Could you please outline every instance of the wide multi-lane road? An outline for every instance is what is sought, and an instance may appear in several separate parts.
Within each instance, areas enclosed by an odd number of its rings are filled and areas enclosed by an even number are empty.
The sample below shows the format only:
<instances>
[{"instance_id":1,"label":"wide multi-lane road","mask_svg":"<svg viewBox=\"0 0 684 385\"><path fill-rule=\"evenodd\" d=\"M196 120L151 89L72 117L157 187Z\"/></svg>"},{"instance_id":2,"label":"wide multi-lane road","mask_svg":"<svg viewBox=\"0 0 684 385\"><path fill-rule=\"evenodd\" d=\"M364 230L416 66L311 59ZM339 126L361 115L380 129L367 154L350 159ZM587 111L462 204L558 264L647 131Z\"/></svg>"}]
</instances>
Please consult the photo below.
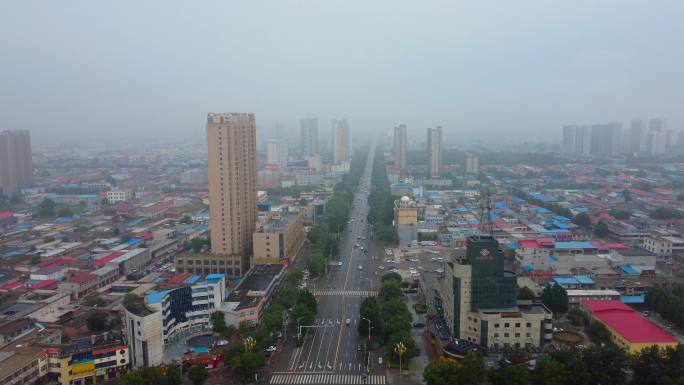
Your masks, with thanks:
<instances>
[{"instance_id":1,"label":"wide multi-lane road","mask_svg":"<svg viewBox=\"0 0 684 385\"><path fill-rule=\"evenodd\" d=\"M383 364L379 364L380 353L375 351L369 352L369 360L365 360L363 339L358 333L360 303L366 297L374 294L379 282L379 276L373 275L370 255L367 251L369 234L366 218L368 213L368 197L374 153L371 147L365 169L356 192L354 201L350 209L351 222L347 224L347 229L342 234L339 257L333 260L326 275L308 283L308 288L318 298L318 312L315 324L307 332L302 346L296 347L293 341L287 341L283 351L279 352L273 371L267 381L271 384L363 384L385 384L385 369Z\"/></svg>"}]
</instances>

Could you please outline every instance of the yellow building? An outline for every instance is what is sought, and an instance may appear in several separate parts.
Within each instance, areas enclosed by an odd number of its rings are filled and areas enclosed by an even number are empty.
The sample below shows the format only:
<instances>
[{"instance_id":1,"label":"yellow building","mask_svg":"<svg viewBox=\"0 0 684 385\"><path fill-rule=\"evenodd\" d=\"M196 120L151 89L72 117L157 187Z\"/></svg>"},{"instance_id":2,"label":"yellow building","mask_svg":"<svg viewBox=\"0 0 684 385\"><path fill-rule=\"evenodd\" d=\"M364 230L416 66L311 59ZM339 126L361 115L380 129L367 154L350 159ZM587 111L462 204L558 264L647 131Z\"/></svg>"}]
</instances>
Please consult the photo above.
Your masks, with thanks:
<instances>
[{"instance_id":1,"label":"yellow building","mask_svg":"<svg viewBox=\"0 0 684 385\"><path fill-rule=\"evenodd\" d=\"M291 263L296 257L304 242L306 237L303 224L303 215L300 213L269 213L269 216L262 222L257 224L257 229L253 235L253 253L251 266L265 264Z\"/></svg>"},{"instance_id":2,"label":"yellow building","mask_svg":"<svg viewBox=\"0 0 684 385\"><path fill-rule=\"evenodd\" d=\"M418 217L418 209L415 201L411 200L408 196L402 196L399 200L395 200L394 205L394 226L405 225L413 226L417 225Z\"/></svg>"}]
</instances>

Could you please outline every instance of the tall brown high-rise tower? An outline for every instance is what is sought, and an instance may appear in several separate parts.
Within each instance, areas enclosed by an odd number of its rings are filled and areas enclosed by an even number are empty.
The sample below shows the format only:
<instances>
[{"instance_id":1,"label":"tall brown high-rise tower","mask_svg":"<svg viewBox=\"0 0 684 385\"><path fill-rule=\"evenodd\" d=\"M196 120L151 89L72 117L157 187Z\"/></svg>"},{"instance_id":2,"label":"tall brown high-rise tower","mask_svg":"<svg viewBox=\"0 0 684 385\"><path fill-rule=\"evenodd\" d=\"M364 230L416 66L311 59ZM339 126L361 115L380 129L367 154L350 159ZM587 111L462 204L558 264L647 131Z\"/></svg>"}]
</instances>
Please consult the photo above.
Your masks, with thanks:
<instances>
[{"instance_id":1,"label":"tall brown high-rise tower","mask_svg":"<svg viewBox=\"0 0 684 385\"><path fill-rule=\"evenodd\" d=\"M212 253L234 256L233 265L237 275L243 275L247 269L246 262L252 250L252 239L257 215L256 198L256 131L254 115L245 113L209 113L207 122L208 162ZM241 274L237 274L236 263L240 263Z\"/></svg>"},{"instance_id":2,"label":"tall brown high-rise tower","mask_svg":"<svg viewBox=\"0 0 684 385\"><path fill-rule=\"evenodd\" d=\"M31 154L30 136L28 131L24 130L18 130L16 131L0 131L0 192L6 195L13 195L19 193L22 189L30 186L32 182L33 170L33 166Z\"/></svg>"}]
</instances>

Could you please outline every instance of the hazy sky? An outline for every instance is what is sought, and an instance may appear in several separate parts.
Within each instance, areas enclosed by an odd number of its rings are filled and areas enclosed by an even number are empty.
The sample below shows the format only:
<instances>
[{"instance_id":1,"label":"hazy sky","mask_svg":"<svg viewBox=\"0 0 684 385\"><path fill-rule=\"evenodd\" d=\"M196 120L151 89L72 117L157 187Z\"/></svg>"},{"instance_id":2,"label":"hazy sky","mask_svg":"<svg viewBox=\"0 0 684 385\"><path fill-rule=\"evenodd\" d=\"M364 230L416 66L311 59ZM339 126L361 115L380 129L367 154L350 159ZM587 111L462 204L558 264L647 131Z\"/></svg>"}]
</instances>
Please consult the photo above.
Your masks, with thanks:
<instances>
[{"instance_id":1,"label":"hazy sky","mask_svg":"<svg viewBox=\"0 0 684 385\"><path fill-rule=\"evenodd\" d=\"M318 116L321 136L326 135L333 117L348 117L354 131L383 132L400 123L408 124L410 136L424 136L425 126L443 125L448 143L500 137L560 138L560 125L657 116L667 117L671 128L684 129L684 0L497 1L332 1L167 1L41 1L4 1L0 15L0 129L30 129L36 141L75 140L81 134L89 140L118 138L145 139L160 135L203 138L206 112L255 112L258 126L269 129L275 121L297 126L301 117Z\"/></svg>"}]
</instances>

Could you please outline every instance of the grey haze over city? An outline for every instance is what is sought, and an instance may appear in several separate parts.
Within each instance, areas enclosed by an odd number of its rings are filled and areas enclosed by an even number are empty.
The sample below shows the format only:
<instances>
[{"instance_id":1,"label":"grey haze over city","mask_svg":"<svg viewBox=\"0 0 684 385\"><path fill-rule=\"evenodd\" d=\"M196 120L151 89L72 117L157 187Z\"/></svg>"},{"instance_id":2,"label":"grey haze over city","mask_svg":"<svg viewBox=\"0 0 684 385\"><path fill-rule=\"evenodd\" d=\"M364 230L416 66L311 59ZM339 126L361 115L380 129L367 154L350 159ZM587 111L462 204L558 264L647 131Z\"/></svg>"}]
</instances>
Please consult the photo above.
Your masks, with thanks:
<instances>
[{"instance_id":1,"label":"grey haze over city","mask_svg":"<svg viewBox=\"0 0 684 385\"><path fill-rule=\"evenodd\" d=\"M561 125L656 117L667 118L669 127L683 129L684 69L684 1L607 1L200 1L104 1L28 1L4 2L0 16L0 114L3 129L29 129L36 144L56 142L90 142L103 139L122 141L156 137L203 140L207 111L255 112L259 129L270 129L275 122L294 127L302 117L318 117L324 136L332 118L347 117L354 133L386 132L401 122L409 126L409 137L423 137L425 127L444 126L446 143L506 139L559 141Z\"/></svg>"}]
</instances>

